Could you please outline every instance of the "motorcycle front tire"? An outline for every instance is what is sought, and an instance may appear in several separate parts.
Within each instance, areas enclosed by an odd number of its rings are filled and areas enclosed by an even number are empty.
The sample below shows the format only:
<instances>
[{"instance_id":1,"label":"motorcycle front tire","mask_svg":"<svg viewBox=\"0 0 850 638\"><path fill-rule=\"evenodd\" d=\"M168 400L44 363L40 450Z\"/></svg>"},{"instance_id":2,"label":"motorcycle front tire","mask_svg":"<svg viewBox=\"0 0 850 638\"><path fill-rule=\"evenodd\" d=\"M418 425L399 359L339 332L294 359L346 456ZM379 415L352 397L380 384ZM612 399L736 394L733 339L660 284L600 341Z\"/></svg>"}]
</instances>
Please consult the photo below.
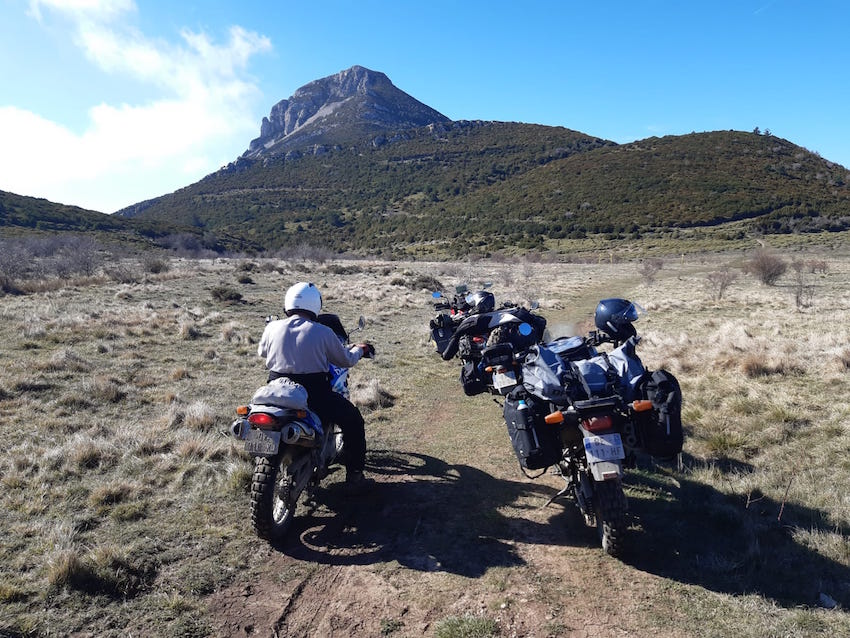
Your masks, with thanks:
<instances>
[{"instance_id":1,"label":"motorcycle front tire","mask_svg":"<svg viewBox=\"0 0 850 638\"><path fill-rule=\"evenodd\" d=\"M295 515L298 494L293 494L294 481L290 471L292 458L288 453L274 457L256 457L251 488L251 516L253 528L259 537L274 543L279 542L286 536Z\"/></svg>"},{"instance_id":2,"label":"motorcycle front tire","mask_svg":"<svg viewBox=\"0 0 850 638\"><path fill-rule=\"evenodd\" d=\"M604 551L612 557L618 557L622 555L626 528L626 519L627 503L621 481L619 479L598 482L594 483L594 510L598 538Z\"/></svg>"}]
</instances>

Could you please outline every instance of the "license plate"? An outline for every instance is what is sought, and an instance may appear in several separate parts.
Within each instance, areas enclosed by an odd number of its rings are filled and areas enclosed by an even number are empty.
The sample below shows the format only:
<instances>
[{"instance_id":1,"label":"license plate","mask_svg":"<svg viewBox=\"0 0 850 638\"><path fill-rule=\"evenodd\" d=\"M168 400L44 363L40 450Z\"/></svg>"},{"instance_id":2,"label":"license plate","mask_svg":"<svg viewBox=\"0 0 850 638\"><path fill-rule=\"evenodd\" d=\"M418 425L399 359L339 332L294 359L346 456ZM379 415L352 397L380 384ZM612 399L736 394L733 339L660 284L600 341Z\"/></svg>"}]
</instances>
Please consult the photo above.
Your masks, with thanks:
<instances>
[{"instance_id":1,"label":"license plate","mask_svg":"<svg viewBox=\"0 0 850 638\"><path fill-rule=\"evenodd\" d=\"M584 438L584 446L588 462L593 463L604 461L613 461L621 459L625 457L624 449L621 437L619 433L613 433L602 435L592 435Z\"/></svg>"},{"instance_id":2,"label":"license plate","mask_svg":"<svg viewBox=\"0 0 850 638\"><path fill-rule=\"evenodd\" d=\"M505 388L514 386L517 384L515 372L513 371L508 371L506 372L499 372L493 373L492 379L494 388L498 390Z\"/></svg>"},{"instance_id":3,"label":"license plate","mask_svg":"<svg viewBox=\"0 0 850 638\"><path fill-rule=\"evenodd\" d=\"M277 453L281 437L281 431L268 431L252 428L247 435L245 442L245 451L255 455L273 455Z\"/></svg>"}]
</instances>

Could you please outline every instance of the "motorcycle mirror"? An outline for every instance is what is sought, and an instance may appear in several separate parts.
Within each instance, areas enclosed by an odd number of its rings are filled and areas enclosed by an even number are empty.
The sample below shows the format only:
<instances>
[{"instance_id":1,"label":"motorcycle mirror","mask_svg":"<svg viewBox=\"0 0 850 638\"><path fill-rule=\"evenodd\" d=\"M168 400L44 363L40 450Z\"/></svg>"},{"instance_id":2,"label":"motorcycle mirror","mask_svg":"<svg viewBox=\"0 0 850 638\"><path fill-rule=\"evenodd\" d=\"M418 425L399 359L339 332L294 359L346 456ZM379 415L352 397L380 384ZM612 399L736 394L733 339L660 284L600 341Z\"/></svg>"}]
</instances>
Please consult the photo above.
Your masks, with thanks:
<instances>
[{"instance_id":1,"label":"motorcycle mirror","mask_svg":"<svg viewBox=\"0 0 850 638\"><path fill-rule=\"evenodd\" d=\"M518 332L523 336L529 336L532 334L533 330L530 324L526 323L527 322L522 322L518 327Z\"/></svg>"},{"instance_id":2,"label":"motorcycle mirror","mask_svg":"<svg viewBox=\"0 0 850 638\"><path fill-rule=\"evenodd\" d=\"M459 294L466 293L468 290L468 286L464 284L456 286L455 290L457 294Z\"/></svg>"},{"instance_id":3,"label":"motorcycle mirror","mask_svg":"<svg viewBox=\"0 0 850 638\"><path fill-rule=\"evenodd\" d=\"M483 282L482 288L486 290L487 289L493 285L492 282L485 282L484 284Z\"/></svg>"},{"instance_id":4,"label":"motorcycle mirror","mask_svg":"<svg viewBox=\"0 0 850 638\"><path fill-rule=\"evenodd\" d=\"M432 298L437 299L438 299L442 297L442 293L438 291L436 291L432 293Z\"/></svg>"},{"instance_id":5,"label":"motorcycle mirror","mask_svg":"<svg viewBox=\"0 0 850 638\"><path fill-rule=\"evenodd\" d=\"M535 310L539 308L540 306L539 302L537 301L533 301L530 305L530 309Z\"/></svg>"},{"instance_id":6,"label":"motorcycle mirror","mask_svg":"<svg viewBox=\"0 0 850 638\"><path fill-rule=\"evenodd\" d=\"M362 330L365 326L366 322L365 318L361 315L358 320L358 328Z\"/></svg>"}]
</instances>

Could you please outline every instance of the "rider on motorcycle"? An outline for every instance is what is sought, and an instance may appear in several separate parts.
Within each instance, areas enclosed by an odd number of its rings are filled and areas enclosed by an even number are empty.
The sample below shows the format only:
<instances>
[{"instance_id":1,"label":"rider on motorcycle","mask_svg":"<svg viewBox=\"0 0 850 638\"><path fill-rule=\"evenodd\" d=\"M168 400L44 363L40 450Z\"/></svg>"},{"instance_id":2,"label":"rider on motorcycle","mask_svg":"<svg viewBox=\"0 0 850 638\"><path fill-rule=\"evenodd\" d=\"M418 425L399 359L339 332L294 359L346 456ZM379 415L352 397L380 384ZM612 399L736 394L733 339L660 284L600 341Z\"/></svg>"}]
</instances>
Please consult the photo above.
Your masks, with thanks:
<instances>
[{"instance_id":1,"label":"rider on motorcycle","mask_svg":"<svg viewBox=\"0 0 850 638\"><path fill-rule=\"evenodd\" d=\"M346 349L332 329L315 321L322 307L322 295L313 283L299 282L290 287L285 294L284 307L287 318L267 323L258 347L258 356L265 357L269 381L283 376L304 386L308 394L308 405L319 417L323 424L336 423L342 428L344 444L344 463L346 467L346 485L358 489L369 483L364 474L366 445L364 420L358 408L330 387L329 363L341 367L351 367L363 357L374 355L374 348L369 344L358 344Z\"/></svg>"}]
</instances>

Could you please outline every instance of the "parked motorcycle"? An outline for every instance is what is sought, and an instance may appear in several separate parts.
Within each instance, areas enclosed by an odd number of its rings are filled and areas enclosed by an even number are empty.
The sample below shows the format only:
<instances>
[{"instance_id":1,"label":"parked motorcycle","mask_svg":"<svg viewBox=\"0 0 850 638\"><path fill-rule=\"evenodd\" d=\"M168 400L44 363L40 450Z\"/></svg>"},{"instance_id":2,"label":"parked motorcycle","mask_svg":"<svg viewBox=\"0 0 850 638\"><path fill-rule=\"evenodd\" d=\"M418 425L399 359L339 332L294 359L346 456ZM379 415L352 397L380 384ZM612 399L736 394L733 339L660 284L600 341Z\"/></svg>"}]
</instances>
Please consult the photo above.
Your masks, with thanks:
<instances>
[{"instance_id":1,"label":"parked motorcycle","mask_svg":"<svg viewBox=\"0 0 850 638\"><path fill-rule=\"evenodd\" d=\"M251 489L251 517L253 528L259 537L272 542L279 542L284 538L292 523L300 496L304 493L309 497L329 473L329 468L341 458L343 440L341 428L335 423L322 423L318 416L308 408L306 388L284 377L269 382L256 391L249 404L237 407L238 418L231 424L231 434L244 442L244 449L255 458ZM349 398L348 369L331 366L330 371L333 390ZM321 313L316 320L333 329L344 345L349 344L349 337L337 315ZM362 330L365 325L364 317L360 317L357 330ZM268 317L267 322L276 318Z\"/></svg>"},{"instance_id":2,"label":"parked motorcycle","mask_svg":"<svg viewBox=\"0 0 850 638\"><path fill-rule=\"evenodd\" d=\"M612 556L622 555L627 524L627 502L622 485L624 467L633 467L637 453L646 452L653 456L673 457L682 450L681 393L675 378L665 371L647 372L635 351L639 339L630 323L637 318L637 310L626 308L619 329L607 325L608 321L598 321L605 329L584 337L560 338L548 344L536 344L518 351L508 342L482 353L483 366L493 371L493 389L505 396L504 419L514 450L523 471L540 470L540 477L552 465L565 481L565 487L549 501L567 495L574 499L589 526L596 528L602 548ZM625 310L613 300L603 300L597 310L597 318L616 305L620 314ZM605 342L616 343L627 334L631 335L610 352L598 352L595 347ZM519 333L532 334L532 326L523 324L518 327Z\"/></svg>"},{"instance_id":3,"label":"parked motorcycle","mask_svg":"<svg viewBox=\"0 0 850 638\"><path fill-rule=\"evenodd\" d=\"M494 387L494 373L501 374L501 370L496 370L493 363L484 363L485 352L494 361L507 347L511 352L524 350L533 344L542 341L546 325L545 318L533 312L538 306L533 303L531 309L512 305L495 310L470 315L458 324L442 351L441 355L444 360L450 360L457 355L463 363L461 374L461 383L465 393L471 396L487 391L502 395L499 387ZM519 327L524 325L529 326L528 334L522 334ZM503 378L497 375L495 379L497 383Z\"/></svg>"},{"instance_id":4,"label":"parked motorcycle","mask_svg":"<svg viewBox=\"0 0 850 638\"><path fill-rule=\"evenodd\" d=\"M479 291L470 292L466 284L456 286L454 294L450 297L441 291L433 291L434 309L439 312L430 322L431 338L437 352L442 355L443 351L457 328L467 316L495 310L495 298L492 293L487 290L492 284L484 283ZM514 306L509 303L505 307Z\"/></svg>"}]
</instances>

